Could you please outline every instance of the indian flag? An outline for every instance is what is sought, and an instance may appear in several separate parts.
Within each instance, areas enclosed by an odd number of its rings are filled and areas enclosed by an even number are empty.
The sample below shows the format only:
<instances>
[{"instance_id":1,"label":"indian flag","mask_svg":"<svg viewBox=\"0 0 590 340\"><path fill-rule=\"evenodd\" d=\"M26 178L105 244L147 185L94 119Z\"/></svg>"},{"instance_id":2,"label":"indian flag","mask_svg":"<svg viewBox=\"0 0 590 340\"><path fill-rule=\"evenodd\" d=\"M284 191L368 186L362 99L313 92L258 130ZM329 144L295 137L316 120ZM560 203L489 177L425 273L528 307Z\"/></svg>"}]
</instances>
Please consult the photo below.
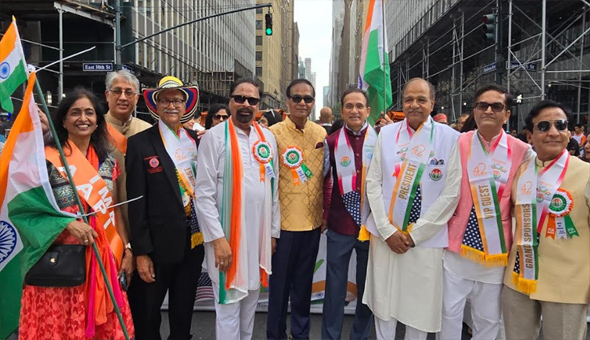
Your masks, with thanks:
<instances>
[{"instance_id":1,"label":"indian flag","mask_svg":"<svg viewBox=\"0 0 590 340\"><path fill-rule=\"evenodd\" d=\"M27 77L25 57L23 51L15 19L13 16L13 20L0 42L0 106L9 112L13 113L13 105L10 97L19 86L26 81Z\"/></svg>"},{"instance_id":2,"label":"indian flag","mask_svg":"<svg viewBox=\"0 0 590 340\"><path fill-rule=\"evenodd\" d=\"M74 220L73 215L60 212L50 185L45 158L43 135L37 107L32 94L35 82L35 73L31 73L21 110L11 130L0 158L0 339L4 339L18 327L23 280L26 273L43 254L68 223Z\"/></svg>"},{"instance_id":3,"label":"indian flag","mask_svg":"<svg viewBox=\"0 0 590 340\"><path fill-rule=\"evenodd\" d=\"M359 76L359 87L367 92L371 109L371 114L367 119L372 126L378 118L381 112L385 112L388 107L392 104L392 94L386 32L383 19L383 0L370 0L367 19L363 36Z\"/></svg>"}]
</instances>

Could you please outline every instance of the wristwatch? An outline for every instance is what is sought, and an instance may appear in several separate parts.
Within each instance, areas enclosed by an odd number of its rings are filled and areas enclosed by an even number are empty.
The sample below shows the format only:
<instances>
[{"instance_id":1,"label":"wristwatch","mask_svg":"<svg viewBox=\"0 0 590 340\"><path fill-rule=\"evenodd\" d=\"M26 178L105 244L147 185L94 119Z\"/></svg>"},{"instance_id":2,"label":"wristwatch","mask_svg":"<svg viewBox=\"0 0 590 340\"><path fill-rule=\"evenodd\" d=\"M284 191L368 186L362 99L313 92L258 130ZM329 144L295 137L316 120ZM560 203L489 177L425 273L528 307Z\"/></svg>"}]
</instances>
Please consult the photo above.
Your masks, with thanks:
<instances>
[{"instance_id":1,"label":"wristwatch","mask_svg":"<svg viewBox=\"0 0 590 340\"><path fill-rule=\"evenodd\" d=\"M125 243L125 249L128 249L132 251L131 243L127 243L126 245Z\"/></svg>"}]
</instances>

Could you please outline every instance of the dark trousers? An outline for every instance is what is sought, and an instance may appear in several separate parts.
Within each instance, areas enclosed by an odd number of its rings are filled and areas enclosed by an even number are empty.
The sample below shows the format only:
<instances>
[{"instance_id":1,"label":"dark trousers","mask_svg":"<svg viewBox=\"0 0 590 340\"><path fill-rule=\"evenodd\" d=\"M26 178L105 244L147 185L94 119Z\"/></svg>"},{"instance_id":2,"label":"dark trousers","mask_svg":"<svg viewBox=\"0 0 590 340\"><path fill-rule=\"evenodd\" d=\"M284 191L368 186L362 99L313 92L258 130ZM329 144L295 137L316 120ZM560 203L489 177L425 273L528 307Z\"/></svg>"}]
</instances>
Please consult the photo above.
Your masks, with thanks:
<instances>
[{"instance_id":1,"label":"dark trousers","mask_svg":"<svg viewBox=\"0 0 590 340\"><path fill-rule=\"evenodd\" d=\"M320 227L312 231L294 232L282 230L280 237L277 241L277 247L272 259L272 273L269 284L269 299L267 323L267 339L286 339L286 325L287 309L290 296L291 316L291 334L294 339L309 339L311 293L314 270L319 246Z\"/></svg>"},{"instance_id":2,"label":"dark trousers","mask_svg":"<svg viewBox=\"0 0 590 340\"><path fill-rule=\"evenodd\" d=\"M349 261L354 248L357 257L356 270L357 301L354 321L350 335L350 340L364 339L368 338L372 322L372 313L366 304L361 303L364 291L369 248L369 242L360 242L356 236L342 234L328 229L327 234L327 253L326 284L323 308L322 333L322 339L342 339L341 334L344 315L345 300L347 292Z\"/></svg>"},{"instance_id":3,"label":"dark trousers","mask_svg":"<svg viewBox=\"0 0 590 340\"><path fill-rule=\"evenodd\" d=\"M178 340L191 339L192 336L190 332L193 310L198 282L204 257L204 248L202 244L187 252L181 262L173 264L154 263L155 283L145 283L136 272L128 291L129 300L136 332L136 340L160 340L161 308L167 291L169 291L169 323L170 331L169 340Z\"/></svg>"}]
</instances>

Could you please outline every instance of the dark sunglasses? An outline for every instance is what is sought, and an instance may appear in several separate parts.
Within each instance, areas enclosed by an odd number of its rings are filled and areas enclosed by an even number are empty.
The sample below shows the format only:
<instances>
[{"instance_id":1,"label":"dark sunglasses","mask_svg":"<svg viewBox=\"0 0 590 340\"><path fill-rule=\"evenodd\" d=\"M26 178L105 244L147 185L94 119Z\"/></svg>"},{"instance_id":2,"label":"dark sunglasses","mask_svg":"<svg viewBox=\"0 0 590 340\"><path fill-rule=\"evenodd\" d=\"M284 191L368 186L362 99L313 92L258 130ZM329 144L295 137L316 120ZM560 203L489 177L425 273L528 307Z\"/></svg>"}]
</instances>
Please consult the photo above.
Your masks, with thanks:
<instances>
[{"instance_id":1,"label":"dark sunglasses","mask_svg":"<svg viewBox=\"0 0 590 340\"><path fill-rule=\"evenodd\" d=\"M215 114L213 117L214 119L219 120L227 120L229 117L229 115L223 115Z\"/></svg>"},{"instance_id":2,"label":"dark sunglasses","mask_svg":"<svg viewBox=\"0 0 590 340\"><path fill-rule=\"evenodd\" d=\"M289 98L295 103L298 104L303 99L306 104L309 104L313 102L314 100L314 98L310 96L306 96L294 95Z\"/></svg>"},{"instance_id":3,"label":"dark sunglasses","mask_svg":"<svg viewBox=\"0 0 590 340\"><path fill-rule=\"evenodd\" d=\"M505 106L504 104L500 103L490 103L492 104L485 102L478 102L475 104L475 108L480 111L487 111L488 107L491 107L493 112L498 113L502 112L504 110Z\"/></svg>"},{"instance_id":4,"label":"dark sunglasses","mask_svg":"<svg viewBox=\"0 0 590 340\"><path fill-rule=\"evenodd\" d=\"M230 97L236 102L236 103L241 104L245 103L246 99L250 105L256 105L259 103L260 99L261 98L248 97L240 95L234 95Z\"/></svg>"},{"instance_id":5,"label":"dark sunglasses","mask_svg":"<svg viewBox=\"0 0 590 340\"><path fill-rule=\"evenodd\" d=\"M564 119L558 119L560 120L542 121L538 122L535 126L536 126L537 130L541 132L547 132L551 129L551 125L554 125L557 130L559 131L563 131L567 129L568 127L568 121Z\"/></svg>"}]
</instances>

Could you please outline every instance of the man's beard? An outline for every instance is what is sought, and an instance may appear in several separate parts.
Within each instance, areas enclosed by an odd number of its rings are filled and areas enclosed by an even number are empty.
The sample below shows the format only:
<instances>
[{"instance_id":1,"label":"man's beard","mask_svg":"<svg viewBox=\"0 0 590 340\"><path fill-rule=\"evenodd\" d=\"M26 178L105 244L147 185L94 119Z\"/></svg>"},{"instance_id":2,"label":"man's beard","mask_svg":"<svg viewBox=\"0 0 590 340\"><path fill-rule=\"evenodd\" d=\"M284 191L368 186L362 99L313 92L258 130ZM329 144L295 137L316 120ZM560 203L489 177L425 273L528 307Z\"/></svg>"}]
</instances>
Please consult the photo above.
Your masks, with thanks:
<instances>
[{"instance_id":1,"label":"man's beard","mask_svg":"<svg viewBox=\"0 0 590 340\"><path fill-rule=\"evenodd\" d=\"M253 117L253 112L252 110L248 108L244 108L237 111L236 116L236 120L240 123L245 123L243 124L249 123L252 121ZM240 113L248 113L248 115L243 115Z\"/></svg>"}]
</instances>

